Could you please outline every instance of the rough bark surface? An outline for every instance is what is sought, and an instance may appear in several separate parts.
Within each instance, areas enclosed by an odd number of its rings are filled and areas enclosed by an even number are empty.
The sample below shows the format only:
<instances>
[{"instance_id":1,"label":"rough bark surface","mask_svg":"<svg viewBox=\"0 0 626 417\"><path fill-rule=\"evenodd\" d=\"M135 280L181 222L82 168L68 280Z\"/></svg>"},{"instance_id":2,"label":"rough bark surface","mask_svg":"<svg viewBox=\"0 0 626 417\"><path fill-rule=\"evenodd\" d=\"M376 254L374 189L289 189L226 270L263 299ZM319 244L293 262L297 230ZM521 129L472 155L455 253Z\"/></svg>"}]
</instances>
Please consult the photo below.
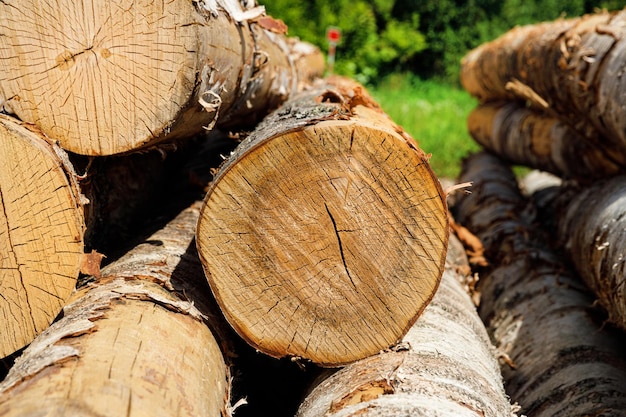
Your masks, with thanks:
<instances>
[{"instance_id":1,"label":"rough bark surface","mask_svg":"<svg viewBox=\"0 0 626 417\"><path fill-rule=\"evenodd\" d=\"M508 162L550 172L564 178L576 178L586 181L615 175L626 170L626 155L618 156L609 149L605 149L605 142L601 137L594 140L584 137L560 119L544 112L527 107L517 101L511 102L491 102L480 105L469 114L467 122L469 132L474 139L485 148Z\"/></svg>"},{"instance_id":2,"label":"rough bark surface","mask_svg":"<svg viewBox=\"0 0 626 417\"><path fill-rule=\"evenodd\" d=\"M499 99L516 99L527 100L561 117L585 137L596 137L600 132L608 148L613 148L622 156L626 147L626 121L623 104L624 100L621 74L624 64L623 50L626 46L626 10L612 13L603 12L572 19L560 19L555 21L515 28L494 41L483 44L466 55L462 62L461 81L469 92L484 101Z\"/></svg>"},{"instance_id":3,"label":"rough bark surface","mask_svg":"<svg viewBox=\"0 0 626 417\"><path fill-rule=\"evenodd\" d=\"M204 307L211 294L192 292L195 277L186 275L186 256L193 239L199 208L199 203L183 212L166 226L120 259L102 270L102 277L77 292L64 310L64 316L39 336L16 361L8 376L0 385L0 414L4 416L58 416L67 415L90 416L153 416L157 415L220 416L230 414L228 373L222 353L209 327L214 324ZM185 293L194 293L196 303L186 298Z\"/></svg>"},{"instance_id":4,"label":"rough bark surface","mask_svg":"<svg viewBox=\"0 0 626 417\"><path fill-rule=\"evenodd\" d=\"M509 167L492 155L481 153L468 158L463 167L461 181L473 181L472 194L460 197L455 207L457 220L477 235L483 241L491 267L481 275L478 288L481 293L480 316L487 325L490 336L500 352L505 386L510 397L521 406L520 413L532 417L580 416L601 415L626 416L626 362L623 333L614 331L603 325L601 313L593 308L593 300L588 289L555 252L545 244L549 239L534 225L533 210L523 210L528 207L518 190L516 179Z\"/></svg>"},{"instance_id":5,"label":"rough bark surface","mask_svg":"<svg viewBox=\"0 0 626 417\"><path fill-rule=\"evenodd\" d=\"M80 271L83 248L84 219L79 191L65 153L57 146L45 140L35 128L5 115L0 115L0 309L0 359L28 344L53 321L62 309L75 286Z\"/></svg>"},{"instance_id":6,"label":"rough bark surface","mask_svg":"<svg viewBox=\"0 0 626 417\"><path fill-rule=\"evenodd\" d=\"M286 98L297 85L295 66L287 56L286 40L260 7L251 2L245 8L238 0L179 0L168 2L139 1L128 4L121 2L52 2L43 0L34 2L5 1L0 4L0 62L4 70L0 74L0 107L37 126L49 136L58 140L63 148L83 155L107 155L125 152L165 140L173 140L193 135L213 126L221 116L232 111L247 122L255 115L261 115Z\"/></svg>"},{"instance_id":7,"label":"rough bark surface","mask_svg":"<svg viewBox=\"0 0 626 417\"><path fill-rule=\"evenodd\" d=\"M541 191L536 196L537 205L546 223L554 225L557 239L561 247L565 249L579 274L597 297L599 302L607 311L611 322L626 330L626 255L624 251L626 244L626 177L620 176L608 180L601 181L585 187L581 187L571 184L566 184L561 187L552 187Z\"/></svg>"},{"instance_id":8,"label":"rough bark surface","mask_svg":"<svg viewBox=\"0 0 626 417\"><path fill-rule=\"evenodd\" d=\"M493 346L470 298L461 283L466 277L458 271L466 269L468 264L461 243L451 237L446 267L437 293L423 314L396 348L348 365L317 385L301 404L297 417L338 416L445 416L502 417L516 415L504 392L502 379Z\"/></svg>"},{"instance_id":9,"label":"rough bark surface","mask_svg":"<svg viewBox=\"0 0 626 417\"><path fill-rule=\"evenodd\" d=\"M433 296L443 271L448 235L445 197L425 155L410 138L381 111L360 85L340 78L291 99L267 118L233 153L219 170L207 194L198 226L197 237L198 250L212 288L227 318L240 335L259 350L276 357L296 356L329 366L353 361L378 352L400 340Z\"/></svg>"}]
</instances>

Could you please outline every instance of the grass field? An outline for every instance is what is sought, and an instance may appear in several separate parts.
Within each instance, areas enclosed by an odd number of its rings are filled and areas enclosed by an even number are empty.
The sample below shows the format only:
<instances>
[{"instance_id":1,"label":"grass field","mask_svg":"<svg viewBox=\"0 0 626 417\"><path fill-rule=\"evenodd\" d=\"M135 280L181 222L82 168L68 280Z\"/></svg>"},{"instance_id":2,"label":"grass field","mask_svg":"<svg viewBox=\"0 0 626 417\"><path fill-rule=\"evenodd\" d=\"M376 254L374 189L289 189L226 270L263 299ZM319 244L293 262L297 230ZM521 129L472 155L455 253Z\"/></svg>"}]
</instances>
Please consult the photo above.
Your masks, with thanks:
<instances>
[{"instance_id":1,"label":"grass field","mask_svg":"<svg viewBox=\"0 0 626 417\"><path fill-rule=\"evenodd\" d=\"M431 153L431 165L436 174L440 177L456 178L459 174L462 157L480 148L467 133L466 118L477 102L464 90L430 80L420 80L414 77L399 74L388 77L375 87L368 87L368 89L389 116L412 136L426 153Z\"/></svg>"}]
</instances>

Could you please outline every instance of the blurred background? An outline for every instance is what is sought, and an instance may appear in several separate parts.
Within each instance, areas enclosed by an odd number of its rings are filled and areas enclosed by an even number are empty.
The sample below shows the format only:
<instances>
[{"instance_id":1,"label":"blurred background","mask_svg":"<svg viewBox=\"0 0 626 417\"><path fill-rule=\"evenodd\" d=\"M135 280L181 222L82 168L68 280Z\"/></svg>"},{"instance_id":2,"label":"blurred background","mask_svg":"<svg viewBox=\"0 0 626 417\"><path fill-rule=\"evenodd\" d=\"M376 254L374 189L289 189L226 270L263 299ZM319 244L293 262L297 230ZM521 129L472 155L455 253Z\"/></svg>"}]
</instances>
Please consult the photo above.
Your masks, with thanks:
<instances>
[{"instance_id":1,"label":"blurred background","mask_svg":"<svg viewBox=\"0 0 626 417\"><path fill-rule=\"evenodd\" d=\"M328 28L340 28L341 38L336 44L335 61L332 69L334 73L350 77L364 84L394 121L412 135L424 151L432 154L431 165L439 177L456 178L460 169L460 159L468 153L478 148L467 132L465 121L468 114L477 102L461 88L459 80L460 60L469 50L502 34L515 26L555 20L561 17L573 17L603 9L618 10L626 5L626 1L544 0L259 0L266 8L268 14L285 22L289 29L288 34L317 45L327 55L330 48L327 37Z\"/></svg>"}]
</instances>

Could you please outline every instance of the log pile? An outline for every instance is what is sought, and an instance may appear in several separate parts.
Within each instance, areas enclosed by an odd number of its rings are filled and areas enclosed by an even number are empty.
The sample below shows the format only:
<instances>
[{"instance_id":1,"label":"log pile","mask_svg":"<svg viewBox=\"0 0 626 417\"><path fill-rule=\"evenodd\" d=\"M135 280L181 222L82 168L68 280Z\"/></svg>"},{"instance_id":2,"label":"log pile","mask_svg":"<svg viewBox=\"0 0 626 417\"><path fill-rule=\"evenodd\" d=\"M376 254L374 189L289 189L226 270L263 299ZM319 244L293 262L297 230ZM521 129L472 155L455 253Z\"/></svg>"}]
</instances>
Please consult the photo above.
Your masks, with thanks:
<instances>
[{"instance_id":1,"label":"log pile","mask_svg":"<svg viewBox=\"0 0 626 417\"><path fill-rule=\"evenodd\" d=\"M622 49L626 45L625 10L611 13L605 12L515 28L469 52L462 61L461 80L466 90L480 101L468 117L468 131L484 151L466 158L459 181L473 183L469 192L456 198L452 209L456 223L477 236L479 241L466 240L478 257L473 269L481 275L476 288L481 298L479 312L499 353L507 394L521 406L520 413L530 416L623 415L626 404L626 288L625 220L626 152L623 123L626 119L621 84L621 72L626 62ZM517 179L510 165L519 165L535 170L528 177Z\"/></svg>"},{"instance_id":2,"label":"log pile","mask_svg":"<svg viewBox=\"0 0 626 417\"><path fill-rule=\"evenodd\" d=\"M389 351L392 362L416 360L404 371L416 373L419 366L432 367L432 376L404 386L399 373L386 389L416 396L418 403L439 397L438 410L469 410L471 416L512 414L488 339L459 283L465 268L445 264L450 230L446 196L424 153L410 136L389 118L358 82L341 78L323 78L324 62L320 50L287 35L287 28L253 1L223 0L178 0L167 3L142 2L120 3L54 2L0 3L0 198L2 209L0 303L0 355L3 365L0 399L0 415L181 415L200 416L291 415L321 369L349 365ZM481 367L456 369L469 355L441 341L437 320L446 320L445 304L459 301L460 338L475 345L471 352ZM423 347L403 348L417 342L404 338L411 331L428 340ZM450 377L464 383L468 376L475 382L461 388L444 382ZM443 275L442 300L434 299ZM447 377L438 378L439 366L445 366ZM447 351L445 360L432 352ZM480 386L485 397L472 392Z\"/></svg>"}]
</instances>

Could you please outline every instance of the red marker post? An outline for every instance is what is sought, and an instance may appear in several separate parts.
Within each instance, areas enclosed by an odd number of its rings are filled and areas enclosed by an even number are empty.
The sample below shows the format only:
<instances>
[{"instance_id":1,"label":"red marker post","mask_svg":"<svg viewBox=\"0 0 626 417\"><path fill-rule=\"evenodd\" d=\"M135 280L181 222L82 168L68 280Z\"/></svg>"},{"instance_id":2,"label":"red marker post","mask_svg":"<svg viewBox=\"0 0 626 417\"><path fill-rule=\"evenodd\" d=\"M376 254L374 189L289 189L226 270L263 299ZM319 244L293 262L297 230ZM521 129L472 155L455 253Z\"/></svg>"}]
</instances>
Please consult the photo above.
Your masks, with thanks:
<instances>
[{"instance_id":1,"label":"red marker post","mask_svg":"<svg viewBox=\"0 0 626 417\"><path fill-rule=\"evenodd\" d=\"M329 44L328 54L327 61L327 70L329 74L333 73L334 64L335 60L336 48L341 39L341 30L339 27L329 26L326 31L326 37Z\"/></svg>"}]
</instances>

